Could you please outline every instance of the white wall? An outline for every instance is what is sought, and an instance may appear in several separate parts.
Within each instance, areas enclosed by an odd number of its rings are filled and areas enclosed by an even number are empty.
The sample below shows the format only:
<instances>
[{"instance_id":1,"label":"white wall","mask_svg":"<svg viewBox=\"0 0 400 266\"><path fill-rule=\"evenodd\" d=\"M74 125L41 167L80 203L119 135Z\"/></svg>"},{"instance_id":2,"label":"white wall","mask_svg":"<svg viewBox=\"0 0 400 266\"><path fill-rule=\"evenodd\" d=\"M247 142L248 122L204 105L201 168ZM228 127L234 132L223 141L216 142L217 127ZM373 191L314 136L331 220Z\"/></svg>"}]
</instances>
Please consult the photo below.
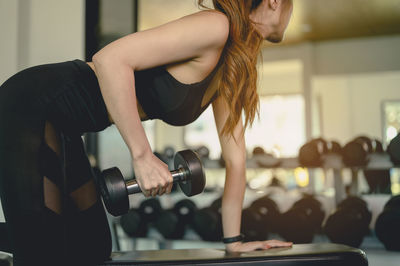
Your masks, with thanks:
<instances>
[{"instance_id":1,"label":"white wall","mask_svg":"<svg viewBox=\"0 0 400 266\"><path fill-rule=\"evenodd\" d=\"M17 35L18 1L0 0L0 31L1 35L0 48L0 84L4 82L7 78L16 72L17 68Z\"/></svg>"},{"instance_id":2,"label":"white wall","mask_svg":"<svg viewBox=\"0 0 400 266\"><path fill-rule=\"evenodd\" d=\"M0 44L0 83L3 83L6 79L19 70L35 65L77 59L84 59L85 45L85 19L84 15L85 9L85 1L79 0L60 1L46 0L0 0L0 30L2 37Z\"/></svg>"},{"instance_id":3,"label":"white wall","mask_svg":"<svg viewBox=\"0 0 400 266\"><path fill-rule=\"evenodd\" d=\"M314 43L315 75L333 75L355 73L376 72L400 70L400 35L395 35L391 36L387 36L362 38Z\"/></svg>"},{"instance_id":4,"label":"white wall","mask_svg":"<svg viewBox=\"0 0 400 266\"><path fill-rule=\"evenodd\" d=\"M380 72L334 76L318 76L313 79L313 87L315 97L320 99L320 106L322 123L320 126L320 134L329 139L337 139L343 144L358 135L363 134L372 137L382 139L382 118L381 107L382 101L387 100L400 99L400 71L392 71L390 72Z\"/></svg>"},{"instance_id":5,"label":"white wall","mask_svg":"<svg viewBox=\"0 0 400 266\"><path fill-rule=\"evenodd\" d=\"M369 38L364 38L316 43L314 49L315 74L312 78L313 102L313 117L319 117L319 127L313 127L313 137L321 135L327 138L337 139L344 144L357 135L363 134L382 139L381 104L383 100L395 100L400 99L400 55L399 51L400 43L400 35Z\"/></svg>"},{"instance_id":6,"label":"white wall","mask_svg":"<svg viewBox=\"0 0 400 266\"><path fill-rule=\"evenodd\" d=\"M50 0L31 0L30 19L29 27L30 31L28 52L29 60L26 66L69 60L78 58L83 60L85 51L85 19L84 15L85 9L85 1L79 0L58 1Z\"/></svg>"},{"instance_id":7,"label":"white wall","mask_svg":"<svg viewBox=\"0 0 400 266\"><path fill-rule=\"evenodd\" d=\"M263 61L270 63L283 60L300 60L304 67L302 86L306 105L306 125L308 137L321 135L335 137L344 141L350 139L356 134L372 132L377 138L381 136L381 128L380 119L376 118L374 123L362 122L361 115L369 112L372 117L380 117L380 109L375 107L383 96L388 99L398 99L400 88L398 84L396 71L400 71L400 34L391 36L383 36L340 40L310 43L288 46L269 46L263 50ZM323 93L316 93L312 91L323 91ZM321 106L317 106L319 102L323 102ZM365 100L369 105L363 104ZM286 93L284 88L281 93ZM324 111L320 114L321 107ZM340 107L336 104L340 102Z\"/></svg>"}]
</instances>

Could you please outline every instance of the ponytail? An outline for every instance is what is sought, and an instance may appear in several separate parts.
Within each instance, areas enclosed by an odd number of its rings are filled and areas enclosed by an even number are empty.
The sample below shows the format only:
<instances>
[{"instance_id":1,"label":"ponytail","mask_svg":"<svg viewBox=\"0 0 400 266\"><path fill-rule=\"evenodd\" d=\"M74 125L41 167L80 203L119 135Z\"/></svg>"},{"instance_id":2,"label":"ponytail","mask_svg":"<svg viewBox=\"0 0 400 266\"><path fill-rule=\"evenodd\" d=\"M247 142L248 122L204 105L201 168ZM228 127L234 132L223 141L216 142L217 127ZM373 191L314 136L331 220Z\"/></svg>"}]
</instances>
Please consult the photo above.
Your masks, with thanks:
<instances>
[{"instance_id":1,"label":"ponytail","mask_svg":"<svg viewBox=\"0 0 400 266\"><path fill-rule=\"evenodd\" d=\"M252 10L258 7L262 0L213 0L214 8L226 15L230 23L229 36L224 51L223 56L224 64L221 65L222 78L219 82L218 90L219 94L225 101L229 109L229 115L223 127L222 132L223 135L232 135L235 127L239 121L243 110L245 117L245 128L254 122L255 116L259 114L259 99L256 86L257 84L257 71L256 66L259 52L263 39L261 35L254 26L254 22L250 20L249 16ZM204 4L204 0L197 0L200 7L207 8Z\"/></svg>"}]
</instances>

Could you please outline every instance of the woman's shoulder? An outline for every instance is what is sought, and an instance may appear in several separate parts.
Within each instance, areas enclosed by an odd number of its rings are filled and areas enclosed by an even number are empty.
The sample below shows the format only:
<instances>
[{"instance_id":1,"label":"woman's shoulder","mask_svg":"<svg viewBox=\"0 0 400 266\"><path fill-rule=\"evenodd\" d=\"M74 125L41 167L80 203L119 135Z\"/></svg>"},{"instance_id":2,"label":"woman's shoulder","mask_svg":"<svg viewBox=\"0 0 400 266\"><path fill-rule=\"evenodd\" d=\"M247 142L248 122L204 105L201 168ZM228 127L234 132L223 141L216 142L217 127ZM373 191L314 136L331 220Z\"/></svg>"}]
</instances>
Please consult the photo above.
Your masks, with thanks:
<instances>
[{"instance_id":1,"label":"woman's shoulder","mask_svg":"<svg viewBox=\"0 0 400 266\"><path fill-rule=\"evenodd\" d=\"M230 25L229 21L227 17L224 13L214 10L204 10L194 13L181 19L187 20L188 23L193 23L194 31L198 31L203 33L206 32L206 36L212 43L217 44L224 45L229 35L229 31Z\"/></svg>"},{"instance_id":2,"label":"woman's shoulder","mask_svg":"<svg viewBox=\"0 0 400 266\"><path fill-rule=\"evenodd\" d=\"M229 30L229 21L228 17L225 14L221 12L216 10L211 9L209 10L202 10L192 14L190 15L204 19L212 23L216 23L217 26L221 26L228 27Z\"/></svg>"}]
</instances>

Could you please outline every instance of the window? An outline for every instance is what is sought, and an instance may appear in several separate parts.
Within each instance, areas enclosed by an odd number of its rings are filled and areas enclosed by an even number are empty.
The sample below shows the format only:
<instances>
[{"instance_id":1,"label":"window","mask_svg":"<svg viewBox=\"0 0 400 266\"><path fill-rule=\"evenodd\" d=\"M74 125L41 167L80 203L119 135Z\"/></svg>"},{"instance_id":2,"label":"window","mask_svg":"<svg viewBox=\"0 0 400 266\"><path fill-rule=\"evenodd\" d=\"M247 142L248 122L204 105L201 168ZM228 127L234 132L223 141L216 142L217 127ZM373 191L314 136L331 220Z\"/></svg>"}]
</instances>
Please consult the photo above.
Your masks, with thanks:
<instances>
[{"instance_id":1,"label":"window","mask_svg":"<svg viewBox=\"0 0 400 266\"><path fill-rule=\"evenodd\" d=\"M390 142L400 131L400 100L396 101L384 101L382 105L383 121L383 141L386 145L390 143Z\"/></svg>"},{"instance_id":2,"label":"window","mask_svg":"<svg viewBox=\"0 0 400 266\"><path fill-rule=\"evenodd\" d=\"M304 99L302 95L298 94L293 95L275 96L266 96L260 97L260 119L256 119L252 127L247 129L245 135L248 152L257 146L263 147L267 152L271 152L280 157L292 157L297 156L298 150L305 141ZM185 127L185 135L184 133L185 143L190 147L196 147L202 145L207 146L210 150L210 157L214 159L219 158L221 151L216 131L212 108L208 108L195 122Z\"/></svg>"},{"instance_id":3,"label":"window","mask_svg":"<svg viewBox=\"0 0 400 266\"><path fill-rule=\"evenodd\" d=\"M247 148L250 153L254 147L259 146L279 157L293 157L297 156L299 147L306 141L305 132L305 103L302 89L303 83L302 84L303 63L299 60L284 60L278 61L263 62L259 67L260 78L258 91L260 96L260 119L256 119L252 127L247 129L245 133ZM210 149L210 157L214 159L219 158L221 152L212 111L210 107L192 124L185 127L184 142L190 147L194 147L204 145Z\"/></svg>"},{"instance_id":4,"label":"window","mask_svg":"<svg viewBox=\"0 0 400 266\"><path fill-rule=\"evenodd\" d=\"M260 119L255 121L254 125L246 131L246 142L248 150L250 151L257 146L263 147L265 151L270 152L280 157L292 157L297 156L299 148L305 141L305 129L304 100L303 96L299 94L294 95L274 96L264 96L260 98Z\"/></svg>"},{"instance_id":5,"label":"window","mask_svg":"<svg viewBox=\"0 0 400 266\"><path fill-rule=\"evenodd\" d=\"M191 148L195 148L199 146L205 146L209 148L210 152L210 159L216 159L220 157L221 150L218 136L214 120L211 104L198 119L194 122L190 124L185 127L184 138L184 142L187 146Z\"/></svg>"}]
</instances>

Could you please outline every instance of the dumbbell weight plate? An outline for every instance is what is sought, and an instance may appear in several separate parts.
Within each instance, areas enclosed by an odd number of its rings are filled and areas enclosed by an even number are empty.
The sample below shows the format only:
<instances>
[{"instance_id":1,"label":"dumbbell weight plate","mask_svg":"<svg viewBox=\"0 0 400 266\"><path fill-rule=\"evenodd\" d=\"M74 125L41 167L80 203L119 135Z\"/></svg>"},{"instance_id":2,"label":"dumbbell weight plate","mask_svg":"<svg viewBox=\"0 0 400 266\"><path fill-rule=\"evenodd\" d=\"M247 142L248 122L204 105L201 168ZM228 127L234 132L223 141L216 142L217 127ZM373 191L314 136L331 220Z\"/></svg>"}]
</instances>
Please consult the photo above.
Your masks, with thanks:
<instances>
[{"instance_id":1,"label":"dumbbell weight plate","mask_svg":"<svg viewBox=\"0 0 400 266\"><path fill-rule=\"evenodd\" d=\"M327 142L327 144L328 152L331 153L341 154L342 148L340 144L338 142L334 141L329 141L331 142Z\"/></svg>"},{"instance_id":2,"label":"dumbbell weight plate","mask_svg":"<svg viewBox=\"0 0 400 266\"><path fill-rule=\"evenodd\" d=\"M162 211L161 211L154 224L155 228L162 234L165 239L179 239L183 238L185 228L179 224L179 219L175 213L171 210L164 210Z\"/></svg>"},{"instance_id":3,"label":"dumbbell weight plate","mask_svg":"<svg viewBox=\"0 0 400 266\"><path fill-rule=\"evenodd\" d=\"M368 154L370 151L370 145L367 141L362 138L358 138L348 143L343 147L342 151L343 161L345 165L352 167L358 167L367 165L368 161Z\"/></svg>"},{"instance_id":4,"label":"dumbbell weight plate","mask_svg":"<svg viewBox=\"0 0 400 266\"><path fill-rule=\"evenodd\" d=\"M174 159L174 163L175 169L183 168L187 171L186 176L188 176L187 180L179 182L179 186L185 195L190 197L201 193L204 189L206 180L205 181L205 176L203 167L200 159L198 155L194 152L190 150L182 150L184 151L177 152Z\"/></svg>"},{"instance_id":5,"label":"dumbbell weight plate","mask_svg":"<svg viewBox=\"0 0 400 266\"><path fill-rule=\"evenodd\" d=\"M351 196L338 204L337 209L328 218L325 223L324 228L325 233L331 241L335 243L348 245L354 247L359 247L364 239L364 236L368 234L369 230L369 226L371 219L371 212L368 210L367 203L360 198Z\"/></svg>"},{"instance_id":6,"label":"dumbbell weight plate","mask_svg":"<svg viewBox=\"0 0 400 266\"><path fill-rule=\"evenodd\" d=\"M265 227L265 221L262 216L262 214L255 209L250 207L251 208L243 209L242 213L241 232L243 232L245 236L245 241L261 241L267 239L268 235L268 229L266 225Z\"/></svg>"},{"instance_id":7,"label":"dumbbell weight plate","mask_svg":"<svg viewBox=\"0 0 400 266\"><path fill-rule=\"evenodd\" d=\"M142 219L147 223L154 222L159 216L162 210L162 207L159 199L157 198L150 198L141 202L139 207L138 210Z\"/></svg>"},{"instance_id":8,"label":"dumbbell weight plate","mask_svg":"<svg viewBox=\"0 0 400 266\"><path fill-rule=\"evenodd\" d=\"M400 221L400 209L394 209L390 210L386 210L381 213L378 217L376 221L375 228L375 232L377 237L384 245L387 250L396 251L400 251L400 245L399 241L400 233L399 227Z\"/></svg>"},{"instance_id":9,"label":"dumbbell weight plate","mask_svg":"<svg viewBox=\"0 0 400 266\"><path fill-rule=\"evenodd\" d=\"M269 232L276 232L278 229L279 218L280 214L279 209L275 201L274 201L269 197L268 196L264 196L255 200L251 205L251 209L256 211L262 217L264 230L265 229Z\"/></svg>"},{"instance_id":10,"label":"dumbbell weight plate","mask_svg":"<svg viewBox=\"0 0 400 266\"><path fill-rule=\"evenodd\" d=\"M192 222L194 214L197 210L197 208L194 202L188 199L183 199L176 203L173 209L179 220L181 224L187 224Z\"/></svg>"},{"instance_id":11,"label":"dumbbell weight plate","mask_svg":"<svg viewBox=\"0 0 400 266\"><path fill-rule=\"evenodd\" d=\"M290 241L297 244L310 243L313 241L314 233L315 229L309 220L309 217L304 209L299 207L293 207L281 215L279 219L279 224L278 229L279 233L286 241Z\"/></svg>"},{"instance_id":12,"label":"dumbbell weight plate","mask_svg":"<svg viewBox=\"0 0 400 266\"><path fill-rule=\"evenodd\" d=\"M128 193L124 179L122 174L117 167L113 167L105 170L102 172L98 181L99 182L100 190L105 205L108 212L115 216L118 216L128 212L129 208L129 200Z\"/></svg>"},{"instance_id":13,"label":"dumbbell weight plate","mask_svg":"<svg viewBox=\"0 0 400 266\"><path fill-rule=\"evenodd\" d=\"M222 230L222 222L221 215L218 211L211 207L207 207L199 210L194 214L193 220L192 227L197 234L205 241L220 241L223 235Z\"/></svg>"},{"instance_id":14,"label":"dumbbell weight plate","mask_svg":"<svg viewBox=\"0 0 400 266\"><path fill-rule=\"evenodd\" d=\"M376 221L375 228L375 233L378 238L384 245L387 250L396 251L400 251L400 245L399 241L400 235L400 231L399 227L400 221L400 195L398 195L393 197L385 204L383 212L379 215Z\"/></svg>"},{"instance_id":15,"label":"dumbbell weight plate","mask_svg":"<svg viewBox=\"0 0 400 266\"><path fill-rule=\"evenodd\" d=\"M314 231L319 231L321 228L321 226L325 216L325 212L324 212L320 202L315 198L311 196L305 196L293 204L294 209L295 208L300 208L304 210L305 214L309 217L309 221L310 225L314 228Z\"/></svg>"},{"instance_id":16,"label":"dumbbell weight plate","mask_svg":"<svg viewBox=\"0 0 400 266\"><path fill-rule=\"evenodd\" d=\"M390 156L392 162L396 165L400 165L400 132L396 137L391 140L387 148L387 151Z\"/></svg>"},{"instance_id":17,"label":"dumbbell weight plate","mask_svg":"<svg viewBox=\"0 0 400 266\"><path fill-rule=\"evenodd\" d=\"M145 237L147 234L148 229L147 224L141 217L139 212L136 210L131 209L128 213L127 213L121 216L120 221L120 223L121 227L126 234L131 237Z\"/></svg>"},{"instance_id":18,"label":"dumbbell weight plate","mask_svg":"<svg viewBox=\"0 0 400 266\"><path fill-rule=\"evenodd\" d=\"M317 139L310 140L312 141L306 143L300 148L298 158L299 156L299 161L302 166L309 167L318 167L322 165L322 163L321 156L326 153L328 149L326 141L320 138L317 138Z\"/></svg>"}]
</instances>

